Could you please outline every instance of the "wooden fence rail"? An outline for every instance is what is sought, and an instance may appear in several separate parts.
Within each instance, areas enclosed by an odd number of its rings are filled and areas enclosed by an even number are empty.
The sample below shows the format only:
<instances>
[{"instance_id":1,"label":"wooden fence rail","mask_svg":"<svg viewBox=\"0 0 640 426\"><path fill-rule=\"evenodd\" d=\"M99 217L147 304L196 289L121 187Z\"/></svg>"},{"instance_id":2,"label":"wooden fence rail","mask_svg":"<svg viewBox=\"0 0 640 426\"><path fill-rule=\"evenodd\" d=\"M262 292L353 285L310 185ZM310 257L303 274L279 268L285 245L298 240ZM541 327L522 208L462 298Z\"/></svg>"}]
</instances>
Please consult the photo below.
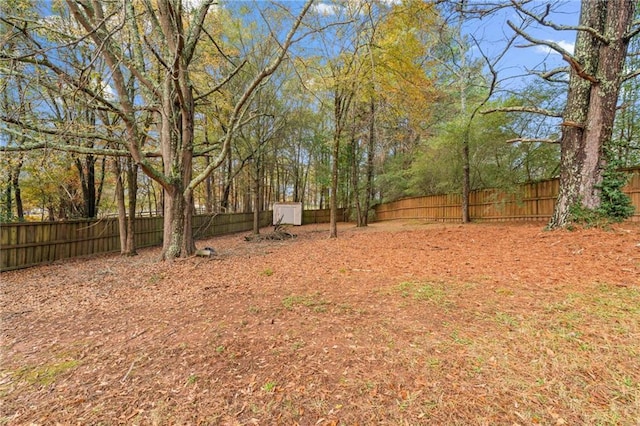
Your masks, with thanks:
<instances>
[{"instance_id":1,"label":"wooden fence rail","mask_svg":"<svg viewBox=\"0 0 640 426\"><path fill-rule=\"evenodd\" d=\"M118 252L120 248L118 222L117 218L105 218L96 220L79 220L59 222L30 222L3 224L0 227L0 271L5 271L29 267L64 259L102 253ZM252 230L253 226L253 213L229 213L227 214L203 215L193 215L193 233L196 240L221 235ZM163 236L163 217L136 217L134 230L136 247L140 248L161 245ZM303 212L303 224L329 222L329 210L309 210ZM260 227L271 225L272 211L261 212Z\"/></svg>"},{"instance_id":2,"label":"wooden fence rail","mask_svg":"<svg viewBox=\"0 0 640 426\"><path fill-rule=\"evenodd\" d=\"M470 194L469 207L470 219L478 221L534 220L545 221L551 218L559 187L558 178L544 181L527 183L522 185L511 192L494 189L489 189L474 191ZM380 221L398 219L416 219L447 222L461 222L461 194L447 194L408 198L382 204L375 207L375 220ZM630 175L629 180L623 191L629 195L636 210L630 221L640 221L640 168L628 169Z\"/></svg>"}]
</instances>

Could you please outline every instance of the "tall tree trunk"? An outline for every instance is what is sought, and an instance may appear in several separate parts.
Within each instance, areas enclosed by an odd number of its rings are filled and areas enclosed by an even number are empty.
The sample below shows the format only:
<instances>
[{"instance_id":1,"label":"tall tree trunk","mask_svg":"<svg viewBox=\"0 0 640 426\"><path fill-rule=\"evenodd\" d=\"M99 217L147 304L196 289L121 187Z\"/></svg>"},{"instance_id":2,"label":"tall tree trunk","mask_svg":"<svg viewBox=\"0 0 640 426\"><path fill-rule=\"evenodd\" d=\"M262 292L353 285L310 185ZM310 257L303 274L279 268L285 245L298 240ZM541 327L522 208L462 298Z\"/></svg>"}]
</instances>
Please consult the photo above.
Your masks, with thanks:
<instances>
[{"instance_id":1,"label":"tall tree trunk","mask_svg":"<svg viewBox=\"0 0 640 426\"><path fill-rule=\"evenodd\" d=\"M205 212L209 214L213 213L214 200L213 189L213 172L205 179ZM205 147L210 145L209 139L208 128L208 117L205 113L204 118L204 127ZM208 154L205 158L206 167L210 166L211 160Z\"/></svg>"},{"instance_id":2,"label":"tall tree trunk","mask_svg":"<svg viewBox=\"0 0 640 426\"><path fill-rule=\"evenodd\" d=\"M213 213L214 207L213 179L213 172L205 179L205 210L207 214ZM209 155L206 158L206 165L208 166L210 162Z\"/></svg>"},{"instance_id":3,"label":"tall tree trunk","mask_svg":"<svg viewBox=\"0 0 640 426\"><path fill-rule=\"evenodd\" d=\"M337 88L334 97L334 120L335 122L331 179L330 210L330 238L337 238L337 220L338 198L339 168L340 140L344 129L344 125L354 95L350 88Z\"/></svg>"},{"instance_id":4,"label":"tall tree trunk","mask_svg":"<svg viewBox=\"0 0 640 426\"><path fill-rule=\"evenodd\" d=\"M83 199L82 216L88 218L93 218L96 216L95 207L95 188L95 158L93 155L89 154L82 159L78 157L75 158L75 162L81 184Z\"/></svg>"},{"instance_id":5,"label":"tall tree trunk","mask_svg":"<svg viewBox=\"0 0 640 426\"><path fill-rule=\"evenodd\" d=\"M257 154L254 163L252 192L253 202L253 226L252 233L257 235L261 232L259 230L260 226L260 196L261 184L260 186L261 175L262 159L260 154Z\"/></svg>"},{"instance_id":6,"label":"tall tree trunk","mask_svg":"<svg viewBox=\"0 0 640 426\"><path fill-rule=\"evenodd\" d=\"M359 171L358 152L357 141L352 130L351 141L351 147L350 151L351 161L351 172L352 190L353 202L355 207L356 213L356 226L360 227L364 226L361 221L362 217L362 208L360 200L359 187ZM352 128L355 129L355 126Z\"/></svg>"},{"instance_id":7,"label":"tall tree trunk","mask_svg":"<svg viewBox=\"0 0 640 426\"><path fill-rule=\"evenodd\" d=\"M462 139L462 166L463 171L462 182L461 207L461 219L463 223L468 223L471 221L469 204L471 186L470 183L470 142L471 122L472 118L470 118ZM462 49L460 57L460 64L458 73L460 94L460 111L463 116L466 116L467 110L467 97L466 93L468 85L466 70L467 64L466 49ZM464 22L464 14L460 13L457 25L457 34L462 35L462 26ZM467 0L461 0L459 5L461 11L465 9ZM460 46L465 46L464 40L456 40Z\"/></svg>"},{"instance_id":8,"label":"tall tree trunk","mask_svg":"<svg viewBox=\"0 0 640 426\"><path fill-rule=\"evenodd\" d=\"M330 212L330 238L337 238L337 212L338 204L337 197L339 174L339 162L340 144L341 132L342 132L343 106L344 99L337 92L334 101L334 109L335 125L333 147L333 152L331 176Z\"/></svg>"},{"instance_id":9,"label":"tall tree trunk","mask_svg":"<svg viewBox=\"0 0 640 426\"><path fill-rule=\"evenodd\" d=\"M629 41L624 35L630 28L634 15L636 4L634 0L595 0L582 2L580 21L581 26L589 27L608 38L607 44L587 31L579 31L576 39L575 58L577 65L572 66L567 104L563 118L563 132L561 142L561 161L560 188L553 215L549 224L550 229L565 227L571 223L571 211L574 206L579 205L588 209L597 209L600 205L600 191L599 186L606 163L603 153L606 145L611 138L621 77Z\"/></svg>"},{"instance_id":10,"label":"tall tree trunk","mask_svg":"<svg viewBox=\"0 0 640 426\"><path fill-rule=\"evenodd\" d=\"M96 191L95 204L95 212L96 218L98 214L105 183L106 177L106 166L107 162L105 157L101 158L100 172L100 176Z\"/></svg>"},{"instance_id":11,"label":"tall tree trunk","mask_svg":"<svg viewBox=\"0 0 640 426\"><path fill-rule=\"evenodd\" d=\"M220 205L223 212L228 212L229 208L229 203L231 192L233 176L232 169L232 161L231 154L229 151L229 155L226 158L226 167L225 178Z\"/></svg>"},{"instance_id":12,"label":"tall tree trunk","mask_svg":"<svg viewBox=\"0 0 640 426\"><path fill-rule=\"evenodd\" d=\"M127 254L127 236L126 215L125 194L122 176L122 168L120 164L120 159L116 157L113 160L112 164L113 172L116 178L115 187L115 193L118 215L118 223L120 246L120 252L123 256Z\"/></svg>"},{"instance_id":13,"label":"tall tree trunk","mask_svg":"<svg viewBox=\"0 0 640 426\"><path fill-rule=\"evenodd\" d=\"M12 186L11 182L12 178L9 174L5 191L5 197L4 201L5 203L4 207L5 213L4 215L8 221L12 220L13 216L13 205Z\"/></svg>"},{"instance_id":14,"label":"tall tree trunk","mask_svg":"<svg viewBox=\"0 0 640 426\"><path fill-rule=\"evenodd\" d=\"M333 153L331 180L330 209L330 238L337 238L337 211L338 205L337 200L338 178L340 142L340 131L336 130L334 134Z\"/></svg>"},{"instance_id":15,"label":"tall tree trunk","mask_svg":"<svg viewBox=\"0 0 640 426\"><path fill-rule=\"evenodd\" d=\"M187 257L195 253L195 245L192 228L193 196L192 190L187 189L192 177L193 114L188 111L194 105L187 99L188 91L182 91L183 100L179 103L175 96L170 95L174 90L178 90L171 79L166 79L165 83L160 136L163 161L163 170L168 182L164 183L164 224L162 260L171 260L177 257Z\"/></svg>"},{"instance_id":16,"label":"tall tree trunk","mask_svg":"<svg viewBox=\"0 0 640 426\"><path fill-rule=\"evenodd\" d=\"M11 174L9 186L7 190L13 189L16 211L16 216L20 221L24 220L24 210L19 181L21 170L23 163L24 153L20 153L18 160L18 162L15 167L10 167L10 172ZM7 202L10 204L11 202L11 198L9 194ZM9 207L8 212L9 216L11 216L11 210Z\"/></svg>"},{"instance_id":17,"label":"tall tree trunk","mask_svg":"<svg viewBox=\"0 0 640 426\"><path fill-rule=\"evenodd\" d=\"M462 200L461 204L462 216L461 218L463 223L469 223L470 221L469 205L470 193L470 174L469 141L469 130L467 130L463 136L462 153L463 168L462 191Z\"/></svg>"},{"instance_id":18,"label":"tall tree trunk","mask_svg":"<svg viewBox=\"0 0 640 426\"><path fill-rule=\"evenodd\" d=\"M369 211L373 197L374 160L375 150L375 120L376 108L374 99L371 99L370 104L370 114L369 131L367 147L366 187L365 194L366 195L362 222L362 226L368 226L368 221Z\"/></svg>"},{"instance_id":19,"label":"tall tree trunk","mask_svg":"<svg viewBox=\"0 0 640 426\"><path fill-rule=\"evenodd\" d=\"M124 254L131 256L137 255L135 240L135 232L136 210L138 185L137 181L138 173L138 168L131 158L127 158L126 165L126 171L128 190L128 213L126 223L126 227L127 235L125 248L126 250Z\"/></svg>"},{"instance_id":20,"label":"tall tree trunk","mask_svg":"<svg viewBox=\"0 0 640 426\"><path fill-rule=\"evenodd\" d=\"M116 181L115 192L117 204L118 216L118 223L120 243L120 254L126 256L131 256L136 254L134 232L135 210L135 189L136 183L132 183L132 176L133 172L131 158L123 161L128 164L123 168L120 159L116 158L113 161L113 171L116 176ZM127 211L124 180L123 175L127 175L127 185L129 188L128 202L129 200L129 211L127 216Z\"/></svg>"}]
</instances>

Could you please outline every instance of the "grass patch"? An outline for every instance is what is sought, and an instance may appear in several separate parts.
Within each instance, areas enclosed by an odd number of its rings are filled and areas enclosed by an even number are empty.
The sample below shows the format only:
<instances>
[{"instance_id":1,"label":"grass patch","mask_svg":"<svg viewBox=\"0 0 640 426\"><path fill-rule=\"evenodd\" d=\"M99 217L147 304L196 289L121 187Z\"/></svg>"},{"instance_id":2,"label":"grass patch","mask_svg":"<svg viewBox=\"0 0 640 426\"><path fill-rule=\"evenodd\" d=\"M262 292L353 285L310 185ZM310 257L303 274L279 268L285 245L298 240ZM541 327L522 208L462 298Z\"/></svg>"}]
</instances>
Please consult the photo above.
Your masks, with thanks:
<instances>
[{"instance_id":1,"label":"grass patch","mask_svg":"<svg viewBox=\"0 0 640 426\"><path fill-rule=\"evenodd\" d=\"M326 312L328 307L331 303L331 302L324 300L318 292L312 294L306 295L293 295L285 297L282 301L282 303L286 309L291 310L298 306L303 306L311 309L315 312Z\"/></svg>"},{"instance_id":2,"label":"grass patch","mask_svg":"<svg viewBox=\"0 0 640 426\"><path fill-rule=\"evenodd\" d=\"M519 321L511 315L507 313L503 312L496 312L495 315L495 319L497 323L504 325L512 329L517 328L519 325Z\"/></svg>"},{"instance_id":3,"label":"grass patch","mask_svg":"<svg viewBox=\"0 0 640 426\"><path fill-rule=\"evenodd\" d=\"M427 282L402 282L397 286L397 290L403 298L412 298L415 300L430 302L439 305L444 304L448 304L446 292L443 284Z\"/></svg>"},{"instance_id":4,"label":"grass patch","mask_svg":"<svg viewBox=\"0 0 640 426\"><path fill-rule=\"evenodd\" d=\"M185 386L190 385L194 385L199 379L199 377L195 374L190 374L186 381Z\"/></svg>"},{"instance_id":5,"label":"grass patch","mask_svg":"<svg viewBox=\"0 0 640 426\"><path fill-rule=\"evenodd\" d=\"M22 367L15 372L15 376L20 380L23 380L32 385L37 384L37 385L46 386L53 383L62 375L72 370L79 365L79 361L72 359L73 360L68 360L53 362L52 363L38 366L28 366Z\"/></svg>"},{"instance_id":6,"label":"grass patch","mask_svg":"<svg viewBox=\"0 0 640 426\"><path fill-rule=\"evenodd\" d=\"M273 381L269 381L262 386L262 390L267 393L273 393L275 390L277 386L277 383Z\"/></svg>"}]
</instances>

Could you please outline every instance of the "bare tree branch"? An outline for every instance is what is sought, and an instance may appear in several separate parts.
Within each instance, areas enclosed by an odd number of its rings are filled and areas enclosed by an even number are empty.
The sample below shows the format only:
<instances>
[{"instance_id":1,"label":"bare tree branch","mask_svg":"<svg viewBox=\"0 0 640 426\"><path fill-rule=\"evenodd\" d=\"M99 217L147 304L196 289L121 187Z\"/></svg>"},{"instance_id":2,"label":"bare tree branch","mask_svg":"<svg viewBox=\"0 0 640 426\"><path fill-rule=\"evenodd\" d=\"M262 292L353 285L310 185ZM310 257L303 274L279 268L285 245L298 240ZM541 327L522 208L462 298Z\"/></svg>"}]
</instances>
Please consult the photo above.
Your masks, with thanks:
<instances>
[{"instance_id":1,"label":"bare tree branch","mask_svg":"<svg viewBox=\"0 0 640 426\"><path fill-rule=\"evenodd\" d=\"M621 77L621 82L625 82L632 79L637 77L640 76L640 69L638 69Z\"/></svg>"},{"instance_id":2,"label":"bare tree branch","mask_svg":"<svg viewBox=\"0 0 640 426\"><path fill-rule=\"evenodd\" d=\"M624 36L625 39L628 40L640 34L640 20L636 20L631 24L630 31L626 34Z\"/></svg>"},{"instance_id":3,"label":"bare tree branch","mask_svg":"<svg viewBox=\"0 0 640 426\"><path fill-rule=\"evenodd\" d=\"M100 140L116 144L121 144L122 140L106 136L102 134L89 132L85 133L77 133L62 129L37 127L16 119L3 115L0 116L0 121L17 125L21 128L41 134L58 136L71 139ZM20 133L16 130L13 130L15 134Z\"/></svg>"},{"instance_id":4,"label":"bare tree branch","mask_svg":"<svg viewBox=\"0 0 640 426\"><path fill-rule=\"evenodd\" d=\"M208 91L194 98L194 103L205 98L217 91L218 91L234 77L246 64L248 60L244 60L241 64L234 69L230 74L225 77L226 78Z\"/></svg>"},{"instance_id":5,"label":"bare tree branch","mask_svg":"<svg viewBox=\"0 0 640 426\"><path fill-rule=\"evenodd\" d=\"M558 144L562 141L559 139L552 140L552 139L530 138L513 138L515 139L510 139L505 142L509 144L518 143L539 143Z\"/></svg>"},{"instance_id":6,"label":"bare tree branch","mask_svg":"<svg viewBox=\"0 0 640 426\"><path fill-rule=\"evenodd\" d=\"M189 24L188 33L186 38L185 51L185 59L186 63L190 63L194 55L196 46L204 27L204 23L208 13L209 8L211 7L215 0L204 0L200 5L194 14L191 23Z\"/></svg>"},{"instance_id":7,"label":"bare tree branch","mask_svg":"<svg viewBox=\"0 0 640 426\"><path fill-rule=\"evenodd\" d=\"M116 157L129 157L131 153L127 150L121 150L109 148L96 148L77 145L51 142L51 138L46 137L46 131L41 135L28 133L4 126L0 127L3 132L33 141L31 143L25 143L18 145L4 146L0 144L0 152L22 152L40 149L48 149L79 154L86 154ZM142 154L145 158L156 158L161 157L161 152L149 151Z\"/></svg>"},{"instance_id":8,"label":"bare tree branch","mask_svg":"<svg viewBox=\"0 0 640 426\"><path fill-rule=\"evenodd\" d=\"M568 83L568 80L559 79L554 77L561 74L568 74L571 68L567 67L561 67L545 72L540 72L534 71L534 75L535 74L544 79L551 82Z\"/></svg>"},{"instance_id":9,"label":"bare tree branch","mask_svg":"<svg viewBox=\"0 0 640 426\"><path fill-rule=\"evenodd\" d=\"M589 33L602 42L606 44L610 44L610 40L603 34L602 34L591 27L582 25L574 26L559 25L551 21L546 20L546 17L549 13L550 8L548 3L544 16L538 15L524 8L522 1L510 0L514 8L524 14L530 17L540 24L558 31L584 31Z\"/></svg>"},{"instance_id":10,"label":"bare tree branch","mask_svg":"<svg viewBox=\"0 0 640 426\"><path fill-rule=\"evenodd\" d=\"M481 114L487 114L497 112L514 112L531 113L538 114L550 117L562 118L564 114L544 109L535 107L523 106L515 106L511 107L502 107L485 110L481 111Z\"/></svg>"},{"instance_id":11,"label":"bare tree branch","mask_svg":"<svg viewBox=\"0 0 640 426\"><path fill-rule=\"evenodd\" d=\"M576 60L574 56L555 42L537 39L533 37L514 25L511 21L507 21L507 24L518 34L535 45L543 45L548 47L561 54L564 60L567 61L580 77L593 83L598 83L598 79L586 72L581 64Z\"/></svg>"}]
</instances>

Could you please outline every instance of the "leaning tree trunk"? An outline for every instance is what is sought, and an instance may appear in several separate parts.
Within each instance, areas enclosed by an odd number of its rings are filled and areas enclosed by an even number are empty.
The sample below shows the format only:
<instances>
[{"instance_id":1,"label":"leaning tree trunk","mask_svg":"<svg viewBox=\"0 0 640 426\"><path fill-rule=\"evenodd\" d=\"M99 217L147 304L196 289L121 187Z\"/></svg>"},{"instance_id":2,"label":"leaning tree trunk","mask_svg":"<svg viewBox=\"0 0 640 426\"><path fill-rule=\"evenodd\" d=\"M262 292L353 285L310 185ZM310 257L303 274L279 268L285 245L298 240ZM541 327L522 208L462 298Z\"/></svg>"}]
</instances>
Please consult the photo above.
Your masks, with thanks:
<instances>
[{"instance_id":1,"label":"leaning tree trunk","mask_svg":"<svg viewBox=\"0 0 640 426\"><path fill-rule=\"evenodd\" d=\"M569 92L562 125L560 188L553 215L549 224L550 229L566 227L571 223L571 213L574 206L590 209L597 209L600 205L600 186L606 162L603 153L606 145L611 138L621 77L629 41L625 36L633 20L635 5L635 0L599 0L582 2L580 25L591 28L609 39L607 44L587 31L578 31L575 52L575 63L571 68Z\"/></svg>"}]
</instances>

